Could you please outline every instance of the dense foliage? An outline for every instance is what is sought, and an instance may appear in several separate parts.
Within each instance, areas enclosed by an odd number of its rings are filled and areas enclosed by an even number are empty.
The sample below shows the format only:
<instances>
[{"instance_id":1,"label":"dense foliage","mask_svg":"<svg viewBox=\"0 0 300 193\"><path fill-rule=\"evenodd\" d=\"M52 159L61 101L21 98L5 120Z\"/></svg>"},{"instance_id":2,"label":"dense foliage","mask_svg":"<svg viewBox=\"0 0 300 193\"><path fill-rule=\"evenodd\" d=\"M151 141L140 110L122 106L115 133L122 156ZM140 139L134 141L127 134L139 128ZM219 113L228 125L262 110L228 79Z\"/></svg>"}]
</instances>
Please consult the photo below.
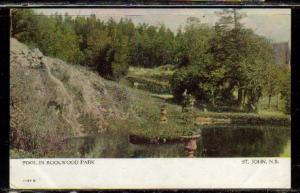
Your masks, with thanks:
<instances>
[{"instance_id":1,"label":"dense foliage","mask_svg":"<svg viewBox=\"0 0 300 193\"><path fill-rule=\"evenodd\" d=\"M153 26L146 24L134 24L130 19L121 19L117 21L111 19L105 22L99 19L94 15L87 17L80 16L76 17L56 15L48 16L38 15L29 9L14 9L12 13L12 36L13 36L31 46L38 47L44 54L60 58L70 63L87 66L96 71L102 76L108 79L119 80L127 74L129 66L134 66L150 68L165 65L175 66L175 72L170 81L173 94L176 100L180 102L185 89L196 98L199 104L205 104L212 107L221 106L230 106L245 111L258 111L257 105L262 96L267 96L271 102L271 97L280 95L286 102L286 110L288 113L290 106L290 72L280 65L274 65L273 51L270 40L256 34L250 29L245 28L240 21L243 16L237 11L228 9L218 13L221 19L212 27L204 24L197 18L189 17L185 26L181 28L175 33L162 24L158 26Z\"/></svg>"},{"instance_id":2,"label":"dense foliage","mask_svg":"<svg viewBox=\"0 0 300 193\"><path fill-rule=\"evenodd\" d=\"M112 19L104 23L94 15L87 17L80 16L73 18L67 14L63 16L55 14L50 16L38 15L32 10L28 9L17 9L12 11L12 35L21 41L31 46L39 48L46 55L58 57L70 63L88 66L97 71L104 77L110 79L117 80L126 75L129 65L136 66L151 67L174 63L173 59L175 44L175 38L173 33L163 25L157 27L144 24L135 26L131 20L125 19L121 19L118 23Z\"/></svg>"},{"instance_id":3,"label":"dense foliage","mask_svg":"<svg viewBox=\"0 0 300 193\"><path fill-rule=\"evenodd\" d=\"M181 53L186 53L182 58L178 69L173 76L172 83L174 94L177 99L181 100L183 91L186 89L195 96L201 104L207 104L212 107L225 105L237 108L244 111L258 111L257 104L264 93L270 98L287 89L286 80L282 77L289 76L289 73L285 67L274 65L274 53L269 40L256 34L250 29L245 28L240 22L242 16L235 10L226 10L220 13L221 16L211 32L197 21L192 24L187 26L184 33L187 37L183 38L185 41L193 36L195 39L183 46Z\"/></svg>"}]
</instances>

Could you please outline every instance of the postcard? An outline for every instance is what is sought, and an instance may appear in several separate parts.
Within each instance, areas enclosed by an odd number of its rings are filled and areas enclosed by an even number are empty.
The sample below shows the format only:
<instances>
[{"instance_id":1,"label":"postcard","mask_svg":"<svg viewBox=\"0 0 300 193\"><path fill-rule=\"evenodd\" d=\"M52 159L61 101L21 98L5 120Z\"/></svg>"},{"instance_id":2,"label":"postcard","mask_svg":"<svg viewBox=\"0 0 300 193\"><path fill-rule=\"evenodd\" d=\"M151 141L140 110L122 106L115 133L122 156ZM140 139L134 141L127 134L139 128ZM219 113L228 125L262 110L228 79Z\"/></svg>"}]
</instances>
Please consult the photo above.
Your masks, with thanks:
<instances>
[{"instance_id":1,"label":"postcard","mask_svg":"<svg viewBox=\"0 0 300 193\"><path fill-rule=\"evenodd\" d=\"M201 8L16 8L11 10L10 69L10 189L133 189L266 188L291 188L291 182L291 13L291 9Z\"/></svg>"}]
</instances>

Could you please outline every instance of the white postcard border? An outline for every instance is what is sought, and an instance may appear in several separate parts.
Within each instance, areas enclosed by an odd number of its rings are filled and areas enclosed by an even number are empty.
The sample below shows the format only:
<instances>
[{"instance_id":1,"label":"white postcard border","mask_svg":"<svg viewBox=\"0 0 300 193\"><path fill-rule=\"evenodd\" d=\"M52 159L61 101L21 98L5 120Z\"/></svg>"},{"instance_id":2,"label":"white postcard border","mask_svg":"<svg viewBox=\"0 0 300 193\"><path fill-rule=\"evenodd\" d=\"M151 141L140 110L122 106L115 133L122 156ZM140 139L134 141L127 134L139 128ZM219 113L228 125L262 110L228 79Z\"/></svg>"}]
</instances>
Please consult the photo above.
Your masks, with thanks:
<instances>
[{"instance_id":1,"label":"white postcard border","mask_svg":"<svg viewBox=\"0 0 300 193\"><path fill-rule=\"evenodd\" d=\"M10 159L10 188L15 189L184 189L239 188L279 188L283 189L291 187L291 158L145 158L123 159L115 159L63 158L43 159Z\"/></svg>"}]
</instances>

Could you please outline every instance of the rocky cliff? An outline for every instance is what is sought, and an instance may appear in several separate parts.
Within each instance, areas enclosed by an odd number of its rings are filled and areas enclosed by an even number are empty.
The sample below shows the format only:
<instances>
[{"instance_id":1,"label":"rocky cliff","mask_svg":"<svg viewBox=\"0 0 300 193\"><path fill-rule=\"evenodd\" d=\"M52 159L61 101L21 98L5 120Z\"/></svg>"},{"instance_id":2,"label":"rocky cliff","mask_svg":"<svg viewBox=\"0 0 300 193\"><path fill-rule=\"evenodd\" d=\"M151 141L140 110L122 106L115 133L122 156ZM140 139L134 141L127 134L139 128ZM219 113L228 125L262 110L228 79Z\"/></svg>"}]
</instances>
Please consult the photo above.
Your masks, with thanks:
<instances>
[{"instance_id":1,"label":"rocky cliff","mask_svg":"<svg viewBox=\"0 0 300 193\"><path fill-rule=\"evenodd\" d=\"M126 89L117 84L105 80L95 73L83 67L68 64L58 59L45 56L37 49L32 49L14 39L11 39L10 60L10 88L11 102L10 106L11 116L11 147L28 151L38 151L39 148L44 149L49 144L55 144L68 137L88 135L103 131L109 128L109 122L127 119L132 97Z\"/></svg>"}]
</instances>

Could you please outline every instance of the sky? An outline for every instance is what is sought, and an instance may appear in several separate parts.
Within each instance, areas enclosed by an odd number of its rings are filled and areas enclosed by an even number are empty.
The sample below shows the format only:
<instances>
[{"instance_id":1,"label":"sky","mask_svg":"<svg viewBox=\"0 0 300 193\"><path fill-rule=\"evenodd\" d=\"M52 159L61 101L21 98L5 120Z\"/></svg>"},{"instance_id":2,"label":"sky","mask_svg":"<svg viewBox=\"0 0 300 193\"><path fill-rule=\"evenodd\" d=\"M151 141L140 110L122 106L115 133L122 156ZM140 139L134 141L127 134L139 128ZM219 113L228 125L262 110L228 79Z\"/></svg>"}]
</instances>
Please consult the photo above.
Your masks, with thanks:
<instances>
[{"instance_id":1,"label":"sky","mask_svg":"<svg viewBox=\"0 0 300 193\"><path fill-rule=\"evenodd\" d=\"M220 9L196 8L179 8L173 9L161 8L141 9L143 8L128 9L124 8L118 9L101 8L103 9L82 9L34 9L37 14L43 13L41 14L49 15L57 13L63 15L67 13L72 16L80 15L84 16L88 16L92 14L95 14L97 18L106 21L111 18L112 18L118 21L122 18L129 18L136 24L143 23L147 23L151 25L155 25L164 24L173 31L176 32L179 27L185 25L187 18L192 17L198 17L202 23L206 23L212 26L217 21L219 16L215 13L221 11ZM291 13L290 9L239 9L240 12L246 15L241 21L245 26L254 30L257 34L262 35L270 39L274 42L281 42L286 41L291 42Z\"/></svg>"}]
</instances>

